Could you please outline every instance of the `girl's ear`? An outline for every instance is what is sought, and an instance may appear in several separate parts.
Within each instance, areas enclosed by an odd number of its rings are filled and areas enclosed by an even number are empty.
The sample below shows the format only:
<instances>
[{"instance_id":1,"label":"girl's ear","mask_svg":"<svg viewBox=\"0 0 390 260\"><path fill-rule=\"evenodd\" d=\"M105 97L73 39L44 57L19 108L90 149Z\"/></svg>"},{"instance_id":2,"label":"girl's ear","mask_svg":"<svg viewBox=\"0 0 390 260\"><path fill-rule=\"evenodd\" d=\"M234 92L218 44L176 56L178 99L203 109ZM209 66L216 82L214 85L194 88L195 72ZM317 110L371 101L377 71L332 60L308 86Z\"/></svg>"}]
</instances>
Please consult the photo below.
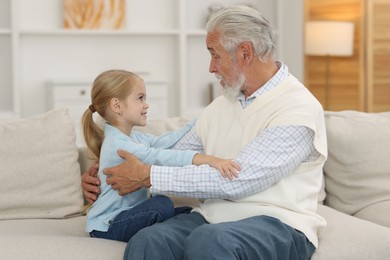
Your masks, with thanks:
<instances>
[{"instance_id":1,"label":"girl's ear","mask_svg":"<svg viewBox=\"0 0 390 260\"><path fill-rule=\"evenodd\" d=\"M119 114L121 113L121 105L118 99L116 98L112 98L109 103L110 108L114 113Z\"/></svg>"}]
</instances>

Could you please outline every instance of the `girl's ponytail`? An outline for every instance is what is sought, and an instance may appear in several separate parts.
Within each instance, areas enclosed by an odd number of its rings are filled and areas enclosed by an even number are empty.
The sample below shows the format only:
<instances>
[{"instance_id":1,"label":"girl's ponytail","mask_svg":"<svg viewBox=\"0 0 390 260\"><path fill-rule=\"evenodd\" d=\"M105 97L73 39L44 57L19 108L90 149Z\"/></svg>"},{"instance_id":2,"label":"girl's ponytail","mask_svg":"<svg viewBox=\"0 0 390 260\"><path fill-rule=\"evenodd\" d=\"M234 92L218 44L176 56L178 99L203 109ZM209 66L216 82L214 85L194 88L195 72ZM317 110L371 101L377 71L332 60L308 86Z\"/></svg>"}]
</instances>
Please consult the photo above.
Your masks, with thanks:
<instances>
[{"instance_id":1,"label":"girl's ponytail","mask_svg":"<svg viewBox=\"0 0 390 260\"><path fill-rule=\"evenodd\" d=\"M94 109L93 105L90 105L88 109L84 112L82 119L82 123L83 129L84 139L91 156L91 159L98 160L100 155L100 150L103 140L103 131L101 127L93 121L93 113L97 111Z\"/></svg>"}]
</instances>

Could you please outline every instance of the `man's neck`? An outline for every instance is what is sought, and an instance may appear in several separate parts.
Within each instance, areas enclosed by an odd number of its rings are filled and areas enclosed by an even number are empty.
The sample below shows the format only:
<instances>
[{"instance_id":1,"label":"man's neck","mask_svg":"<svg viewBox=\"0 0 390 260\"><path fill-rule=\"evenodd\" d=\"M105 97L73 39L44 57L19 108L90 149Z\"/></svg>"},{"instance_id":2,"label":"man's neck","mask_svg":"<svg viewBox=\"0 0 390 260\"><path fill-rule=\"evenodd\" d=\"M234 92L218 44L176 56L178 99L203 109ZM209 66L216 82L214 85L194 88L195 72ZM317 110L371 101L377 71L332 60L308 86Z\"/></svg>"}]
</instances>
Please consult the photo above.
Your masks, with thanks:
<instances>
[{"instance_id":1,"label":"man's neck","mask_svg":"<svg viewBox=\"0 0 390 260\"><path fill-rule=\"evenodd\" d=\"M267 82L276 74L279 69L275 61L274 60L263 63L259 61L257 62L252 66L251 67L246 76L246 86L242 91L243 95L244 93L245 98L247 98L260 88Z\"/></svg>"}]
</instances>

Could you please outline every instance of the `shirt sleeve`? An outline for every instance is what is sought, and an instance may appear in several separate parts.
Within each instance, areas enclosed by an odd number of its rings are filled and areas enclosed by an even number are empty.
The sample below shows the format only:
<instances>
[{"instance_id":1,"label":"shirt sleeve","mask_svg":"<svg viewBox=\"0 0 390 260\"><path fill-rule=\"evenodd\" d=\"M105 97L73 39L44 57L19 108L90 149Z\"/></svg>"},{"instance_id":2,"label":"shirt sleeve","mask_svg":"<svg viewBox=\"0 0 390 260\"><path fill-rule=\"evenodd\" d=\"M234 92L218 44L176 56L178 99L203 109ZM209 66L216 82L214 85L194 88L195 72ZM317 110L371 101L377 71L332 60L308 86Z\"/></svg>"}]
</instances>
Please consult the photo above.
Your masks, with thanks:
<instances>
[{"instance_id":1,"label":"shirt sleeve","mask_svg":"<svg viewBox=\"0 0 390 260\"><path fill-rule=\"evenodd\" d=\"M168 194L200 198L211 198L236 199L252 195L266 189L284 177L290 174L303 162L313 160L318 157L318 153L315 149L313 144L314 132L310 129L303 126L278 126L261 131L256 138L243 149L234 160L240 165L241 169L239 177L231 180L222 177L217 170L207 165L178 167L168 167L152 166L151 171L151 192L155 194Z\"/></svg>"},{"instance_id":2,"label":"shirt sleeve","mask_svg":"<svg viewBox=\"0 0 390 260\"><path fill-rule=\"evenodd\" d=\"M191 165L193 158L196 153L195 151L188 150L184 150L164 149L162 145L158 147L151 147L145 143L139 142L135 142L127 140L116 140L120 143L116 144L119 148L127 151L133 154L143 162L146 164L155 165L178 166Z\"/></svg>"},{"instance_id":3,"label":"shirt sleeve","mask_svg":"<svg viewBox=\"0 0 390 260\"><path fill-rule=\"evenodd\" d=\"M193 120L189 122L184 126L174 131L171 131L158 136L152 135L152 134L137 132L133 132L131 138L137 142L146 144L151 147L155 148L159 148L168 149L173 148L177 150L191 150L189 149L184 149L186 148L180 149L174 148L174 147L188 132L192 130L194 126L196 121L194 120Z\"/></svg>"},{"instance_id":4,"label":"shirt sleeve","mask_svg":"<svg viewBox=\"0 0 390 260\"><path fill-rule=\"evenodd\" d=\"M186 133L174 146L173 149L184 150L191 150L196 151L200 153L204 153L204 151L202 143L200 138L197 134L195 128L191 128L191 130Z\"/></svg>"}]
</instances>

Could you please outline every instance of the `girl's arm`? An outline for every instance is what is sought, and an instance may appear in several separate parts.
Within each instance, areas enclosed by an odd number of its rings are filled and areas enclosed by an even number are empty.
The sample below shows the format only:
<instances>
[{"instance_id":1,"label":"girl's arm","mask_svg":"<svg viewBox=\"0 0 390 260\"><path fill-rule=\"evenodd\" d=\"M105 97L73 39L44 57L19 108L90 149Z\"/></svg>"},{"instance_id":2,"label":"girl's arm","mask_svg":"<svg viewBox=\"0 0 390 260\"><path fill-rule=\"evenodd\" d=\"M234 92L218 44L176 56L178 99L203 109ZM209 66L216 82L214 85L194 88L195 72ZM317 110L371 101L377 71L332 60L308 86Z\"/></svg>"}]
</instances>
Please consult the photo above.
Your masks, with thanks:
<instances>
[{"instance_id":1,"label":"girl's arm","mask_svg":"<svg viewBox=\"0 0 390 260\"><path fill-rule=\"evenodd\" d=\"M194 165L198 165L207 164L217 169L224 178L228 177L231 181L233 177L237 178L238 176L237 170L238 171L240 171L240 166L236 163L231 160L223 159L216 157L208 155L197 153L193 158L192 164Z\"/></svg>"},{"instance_id":2,"label":"girl's arm","mask_svg":"<svg viewBox=\"0 0 390 260\"><path fill-rule=\"evenodd\" d=\"M132 136L137 142L142 143L146 143L151 147L157 148L168 149L172 148L178 141L192 129L196 121L197 120L193 120L189 122L188 122L182 127L176 130L167 132L158 136L146 133L142 133L138 132L137 134L132 135ZM189 150L188 148L184 150Z\"/></svg>"}]
</instances>

